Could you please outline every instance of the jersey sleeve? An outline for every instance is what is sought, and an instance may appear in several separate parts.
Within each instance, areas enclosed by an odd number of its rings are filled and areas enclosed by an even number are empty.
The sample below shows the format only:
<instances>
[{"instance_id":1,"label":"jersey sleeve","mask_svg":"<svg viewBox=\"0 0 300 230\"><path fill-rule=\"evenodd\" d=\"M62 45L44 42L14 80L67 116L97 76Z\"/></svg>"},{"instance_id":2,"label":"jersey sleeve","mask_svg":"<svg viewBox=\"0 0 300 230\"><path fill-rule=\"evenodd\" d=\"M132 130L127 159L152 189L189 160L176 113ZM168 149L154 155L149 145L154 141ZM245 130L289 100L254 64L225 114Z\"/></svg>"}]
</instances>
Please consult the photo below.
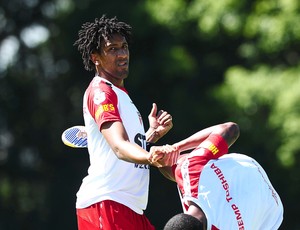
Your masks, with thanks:
<instances>
[{"instance_id":1,"label":"jersey sleeve","mask_svg":"<svg viewBox=\"0 0 300 230\"><path fill-rule=\"evenodd\" d=\"M112 88L111 85L104 82L103 82L98 85L98 87L91 87L91 88L88 94L87 101L87 106L90 113L96 122L100 130L102 125L106 122L113 121L121 121L121 119L118 108L118 99L117 95Z\"/></svg>"},{"instance_id":2,"label":"jersey sleeve","mask_svg":"<svg viewBox=\"0 0 300 230\"><path fill-rule=\"evenodd\" d=\"M204 151L202 154L203 157L207 159L205 160L217 159L225 154L229 153L228 152L228 145L226 141L221 135L216 134L212 134L205 140L195 149L192 151L196 151L201 148L205 150Z\"/></svg>"}]
</instances>

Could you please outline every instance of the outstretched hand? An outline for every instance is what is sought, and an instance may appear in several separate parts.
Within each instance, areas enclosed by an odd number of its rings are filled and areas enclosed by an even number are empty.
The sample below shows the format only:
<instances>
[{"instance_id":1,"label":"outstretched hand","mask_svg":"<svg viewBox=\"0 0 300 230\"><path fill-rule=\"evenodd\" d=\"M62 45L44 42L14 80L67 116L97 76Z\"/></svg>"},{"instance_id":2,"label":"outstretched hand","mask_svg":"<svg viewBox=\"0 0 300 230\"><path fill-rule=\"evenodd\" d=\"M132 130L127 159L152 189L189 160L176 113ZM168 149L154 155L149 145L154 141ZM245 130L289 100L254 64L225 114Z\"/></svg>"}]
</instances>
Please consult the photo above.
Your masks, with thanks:
<instances>
[{"instance_id":1,"label":"outstretched hand","mask_svg":"<svg viewBox=\"0 0 300 230\"><path fill-rule=\"evenodd\" d=\"M162 137L173 127L172 116L167 112L163 110L159 110L161 111L157 112L157 107L156 103L153 103L151 112L150 113L148 116L149 123L150 127L148 132L147 133L149 132L149 135L147 137L147 141L151 141L151 137L152 139L154 138L155 140L151 142L155 142Z\"/></svg>"},{"instance_id":2,"label":"outstretched hand","mask_svg":"<svg viewBox=\"0 0 300 230\"><path fill-rule=\"evenodd\" d=\"M179 150L173 146L169 145L165 145L163 146L153 146L151 147L149 156L148 161L153 165L157 167L160 167L171 166L175 164L176 164L179 154Z\"/></svg>"}]
</instances>

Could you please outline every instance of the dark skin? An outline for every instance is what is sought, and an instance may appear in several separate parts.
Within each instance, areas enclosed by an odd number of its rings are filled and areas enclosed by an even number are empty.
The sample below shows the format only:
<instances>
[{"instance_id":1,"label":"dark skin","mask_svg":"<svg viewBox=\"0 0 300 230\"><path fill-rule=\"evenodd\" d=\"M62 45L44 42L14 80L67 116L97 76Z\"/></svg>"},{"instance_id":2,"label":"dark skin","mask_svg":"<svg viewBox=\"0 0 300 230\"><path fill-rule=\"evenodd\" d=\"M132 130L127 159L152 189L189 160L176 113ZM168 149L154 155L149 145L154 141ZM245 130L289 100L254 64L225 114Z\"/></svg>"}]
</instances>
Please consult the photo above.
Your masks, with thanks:
<instances>
[{"instance_id":1,"label":"dark skin","mask_svg":"<svg viewBox=\"0 0 300 230\"><path fill-rule=\"evenodd\" d=\"M92 61L95 65L97 73L102 77L106 79L112 83L116 86L120 87L124 87L124 79L128 78L129 68L129 53L128 44L126 40L122 35L118 34L113 34L109 40L105 40L101 44L101 48L99 52L94 52L91 56Z\"/></svg>"},{"instance_id":2,"label":"dark skin","mask_svg":"<svg viewBox=\"0 0 300 230\"><path fill-rule=\"evenodd\" d=\"M91 59L95 65L95 68L99 76L103 77L114 85L121 88L124 87L124 79L128 78L129 68L129 53L128 44L124 36L116 33L107 39L102 39L100 50L94 51L91 55ZM126 131L121 121L116 121L114 122L107 122L103 124L100 130L107 141L119 159L130 162L141 164L149 164L148 159L150 155L148 152L138 145L130 142ZM146 137L147 141L155 143L160 138L166 134L173 126L171 115L162 110L157 113L157 107L154 102L152 109L148 117L150 126L149 130L146 133ZM153 165L158 167L167 165L167 161L162 159L153 164Z\"/></svg>"}]
</instances>

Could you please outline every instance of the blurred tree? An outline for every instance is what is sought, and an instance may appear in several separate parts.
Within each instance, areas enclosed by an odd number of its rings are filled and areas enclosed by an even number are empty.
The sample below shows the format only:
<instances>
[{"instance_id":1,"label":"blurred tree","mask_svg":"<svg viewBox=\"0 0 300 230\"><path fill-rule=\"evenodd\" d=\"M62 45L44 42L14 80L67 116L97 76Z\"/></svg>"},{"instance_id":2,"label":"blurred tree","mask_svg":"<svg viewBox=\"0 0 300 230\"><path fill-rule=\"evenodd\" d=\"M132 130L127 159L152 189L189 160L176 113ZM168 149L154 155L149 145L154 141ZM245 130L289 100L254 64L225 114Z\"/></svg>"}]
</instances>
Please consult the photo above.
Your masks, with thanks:
<instances>
[{"instance_id":1,"label":"blurred tree","mask_svg":"<svg viewBox=\"0 0 300 230\"><path fill-rule=\"evenodd\" d=\"M229 120L237 121L241 127L241 137L231 150L243 151L253 156L264 165L281 196L285 206L285 221L282 229L300 229L300 222L296 217L297 197L300 192L299 173L299 104L299 41L300 31L297 26L300 7L298 0L215 1L211 0L131 0L126 2L115 0L105 2L93 0L1 0L0 11L0 177L0 229L76 229L75 195L88 163L88 157L85 150L75 150L61 145L60 136L64 129L83 122L81 108L83 92L93 74L85 72L79 54L73 46L81 24L105 13L128 22L133 26L134 42L131 48L130 76L126 82L126 86L144 118L149 114L152 102L157 102L159 107L168 110L174 117L174 128L160 143L173 142L207 126ZM182 211L174 183L169 182L153 168L149 203L147 213L159 230L172 214Z\"/></svg>"},{"instance_id":2,"label":"blurred tree","mask_svg":"<svg viewBox=\"0 0 300 230\"><path fill-rule=\"evenodd\" d=\"M285 205L285 216L284 229L290 229L289 223L294 221L292 213L296 213L297 205L288 198L300 192L300 177L295 175L300 175L299 164L299 159L300 145L299 141L300 133L300 110L299 101L300 97L299 90L300 84L299 71L299 67L290 68L284 69L264 66L260 66L250 71L242 67L235 66L228 70L226 76L225 83L216 89L215 96L224 102L225 109L238 124L242 127L242 134L239 143L264 165L267 170Z\"/></svg>"}]
</instances>

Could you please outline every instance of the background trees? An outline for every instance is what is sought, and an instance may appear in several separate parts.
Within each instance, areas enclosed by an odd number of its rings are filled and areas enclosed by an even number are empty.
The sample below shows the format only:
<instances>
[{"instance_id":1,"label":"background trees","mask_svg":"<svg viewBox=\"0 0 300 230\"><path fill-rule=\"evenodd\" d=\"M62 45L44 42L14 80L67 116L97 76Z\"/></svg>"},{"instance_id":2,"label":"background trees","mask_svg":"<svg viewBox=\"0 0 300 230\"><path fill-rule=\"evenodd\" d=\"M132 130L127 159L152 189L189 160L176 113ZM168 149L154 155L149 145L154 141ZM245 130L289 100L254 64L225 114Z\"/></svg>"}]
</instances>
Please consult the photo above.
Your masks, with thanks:
<instances>
[{"instance_id":1,"label":"background trees","mask_svg":"<svg viewBox=\"0 0 300 230\"><path fill-rule=\"evenodd\" d=\"M126 86L145 119L145 127L152 102L172 113L174 120L174 127L160 143L174 142L204 127L230 120L239 123L242 135L232 148L232 151L244 152L256 158L264 167L283 201L285 208L285 218L282 229L300 229L300 221L296 218L297 198L300 192L299 169L300 92L299 63L300 30L297 25L300 7L297 0L216 1L210 0L175 0L121 1L100 2L95 0L83 1L62 0L58 1L34 0L2 0L0 10L0 197L0 229L76 229L75 208L75 194L86 171L88 160L86 150L76 150L63 146L60 140L61 131L73 125L83 123L81 110L82 96L92 74L85 71L79 54L73 45L82 23L100 16L105 13L130 23L133 27L134 42L131 48L130 75L126 82ZM147 214L159 230L169 217L181 210L175 185L164 178L153 168L151 182L150 198Z\"/></svg>"}]
</instances>

